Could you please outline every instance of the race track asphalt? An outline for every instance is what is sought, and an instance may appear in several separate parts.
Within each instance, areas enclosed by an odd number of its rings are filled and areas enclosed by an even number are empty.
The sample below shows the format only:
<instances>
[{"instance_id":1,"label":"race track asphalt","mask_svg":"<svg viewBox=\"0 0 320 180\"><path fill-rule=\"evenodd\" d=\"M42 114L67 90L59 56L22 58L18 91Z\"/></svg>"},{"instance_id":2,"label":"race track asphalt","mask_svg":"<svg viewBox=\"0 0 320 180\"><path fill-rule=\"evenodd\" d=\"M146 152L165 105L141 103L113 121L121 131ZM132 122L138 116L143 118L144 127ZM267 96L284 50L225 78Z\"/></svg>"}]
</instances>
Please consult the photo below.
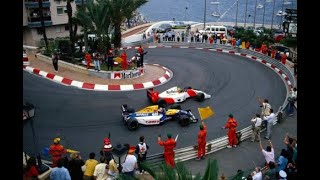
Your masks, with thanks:
<instances>
[{"instance_id":1,"label":"race track asphalt","mask_svg":"<svg viewBox=\"0 0 320 180\"><path fill-rule=\"evenodd\" d=\"M161 126L142 126L136 131L130 131L123 125L120 108L122 104L127 104L138 110L150 104L146 96L146 90L119 92L101 92L84 90L59 84L23 71L23 99L36 105L36 115L33 119L35 131L38 141L37 151L50 146L54 137L58 136L62 138L61 143L67 148L78 150L85 160L90 152L98 153L103 144L103 139L110 131L112 144L121 143L137 144L141 135L145 136L150 147L149 154L161 153L164 149L157 144L157 137L160 133L164 140L168 132L172 133L174 137L179 133L179 137L176 149L196 144L197 134L199 130L199 124L191 124L187 127L180 127L178 123L173 121L168 122ZM220 128L225 125L228 114L232 113L239 122L238 129L242 129L250 124L250 120L255 114L260 112L257 96L268 99L275 111L283 104L286 94L286 89L283 81L275 72L263 65L248 58L222 53L193 49L158 48L160 49L145 49L149 52L145 57L145 62L161 64L173 71L173 78L165 84L154 89L161 92L176 85L183 87L190 86L212 95L211 99L200 102L190 99L181 104L183 109L191 109L195 116L200 118L196 108L210 106L215 110L215 115L206 120L208 131L207 139L211 140L226 135L226 131ZM25 122L23 129L23 150L30 154L34 153L33 139L30 122ZM128 58L134 54L134 50L127 50Z\"/></svg>"}]
</instances>

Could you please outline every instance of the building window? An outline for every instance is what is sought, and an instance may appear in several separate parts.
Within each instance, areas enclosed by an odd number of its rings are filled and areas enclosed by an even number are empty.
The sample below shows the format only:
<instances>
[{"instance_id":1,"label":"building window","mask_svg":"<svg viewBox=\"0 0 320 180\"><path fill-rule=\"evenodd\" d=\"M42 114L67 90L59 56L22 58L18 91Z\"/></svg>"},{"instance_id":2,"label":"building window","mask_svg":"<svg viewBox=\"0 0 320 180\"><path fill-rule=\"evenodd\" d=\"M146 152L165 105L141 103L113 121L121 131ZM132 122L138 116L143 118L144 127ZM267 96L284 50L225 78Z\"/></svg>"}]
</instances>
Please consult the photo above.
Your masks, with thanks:
<instances>
[{"instance_id":1,"label":"building window","mask_svg":"<svg viewBox=\"0 0 320 180\"><path fill-rule=\"evenodd\" d=\"M67 13L67 8L64 6L58 6L57 9L57 14L62 14Z\"/></svg>"},{"instance_id":2,"label":"building window","mask_svg":"<svg viewBox=\"0 0 320 180\"><path fill-rule=\"evenodd\" d=\"M62 32L61 28L62 27L58 26L54 29L56 29L56 33L58 33Z\"/></svg>"},{"instance_id":3,"label":"building window","mask_svg":"<svg viewBox=\"0 0 320 180\"><path fill-rule=\"evenodd\" d=\"M35 28L37 29L37 33L38 35L42 35L43 34L41 26L40 28Z\"/></svg>"},{"instance_id":4,"label":"building window","mask_svg":"<svg viewBox=\"0 0 320 180\"><path fill-rule=\"evenodd\" d=\"M63 8L64 7L57 7L57 14L63 14L64 13Z\"/></svg>"},{"instance_id":5,"label":"building window","mask_svg":"<svg viewBox=\"0 0 320 180\"><path fill-rule=\"evenodd\" d=\"M65 31L69 31L69 25L66 25L65 27Z\"/></svg>"}]
</instances>

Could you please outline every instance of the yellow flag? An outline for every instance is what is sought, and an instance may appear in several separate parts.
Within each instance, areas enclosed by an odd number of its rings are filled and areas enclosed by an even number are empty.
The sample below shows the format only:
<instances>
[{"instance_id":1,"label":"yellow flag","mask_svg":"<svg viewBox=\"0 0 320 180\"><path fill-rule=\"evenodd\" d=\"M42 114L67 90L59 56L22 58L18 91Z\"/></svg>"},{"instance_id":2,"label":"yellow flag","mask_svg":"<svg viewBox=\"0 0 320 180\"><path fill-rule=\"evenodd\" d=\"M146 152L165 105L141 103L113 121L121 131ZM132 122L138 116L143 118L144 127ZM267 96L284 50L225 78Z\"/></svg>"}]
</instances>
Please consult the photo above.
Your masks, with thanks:
<instances>
[{"instance_id":1,"label":"yellow flag","mask_svg":"<svg viewBox=\"0 0 320 180\"><path fill-rule=\"evenodd\" d=\"M66 149L67 153L79 153L79 151L77 151L70 149Z\"/></svg>"},{"instance_id":2,"label":"yellow flag","mask_svg":"<svg viewBox=\"0 0 320 180\"><path fill-rule=\"evenodd\" d=\"M198 109L200 116L201 120L204 120L208 118L213 115L214 115L214 111L208 106L204 108L198 108Z\"/></svg>"}]
</instances>

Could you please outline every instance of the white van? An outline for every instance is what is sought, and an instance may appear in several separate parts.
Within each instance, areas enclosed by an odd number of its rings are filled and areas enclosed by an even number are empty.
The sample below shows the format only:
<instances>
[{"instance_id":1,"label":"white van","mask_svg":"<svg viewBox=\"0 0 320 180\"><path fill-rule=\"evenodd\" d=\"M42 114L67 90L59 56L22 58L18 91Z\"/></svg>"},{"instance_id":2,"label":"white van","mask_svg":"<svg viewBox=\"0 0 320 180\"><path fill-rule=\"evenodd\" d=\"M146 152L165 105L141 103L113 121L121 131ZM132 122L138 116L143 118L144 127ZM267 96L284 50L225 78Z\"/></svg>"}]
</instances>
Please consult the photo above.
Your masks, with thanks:
<instances>
[{"instance_id":1,"label":"white van","mask_svg":"<svg viewBox=\"0 0 320 180\"><path fill-rule=\"evenodd\" d=\"M205 30L201 30L198 32L202 33L204 32L212 34L216 33L219 37L221 33L222 34L225 36L227 35L227 27L223 26L220 26L212 25L210 26L206 26Z\"/></svg>"}]
</instances>

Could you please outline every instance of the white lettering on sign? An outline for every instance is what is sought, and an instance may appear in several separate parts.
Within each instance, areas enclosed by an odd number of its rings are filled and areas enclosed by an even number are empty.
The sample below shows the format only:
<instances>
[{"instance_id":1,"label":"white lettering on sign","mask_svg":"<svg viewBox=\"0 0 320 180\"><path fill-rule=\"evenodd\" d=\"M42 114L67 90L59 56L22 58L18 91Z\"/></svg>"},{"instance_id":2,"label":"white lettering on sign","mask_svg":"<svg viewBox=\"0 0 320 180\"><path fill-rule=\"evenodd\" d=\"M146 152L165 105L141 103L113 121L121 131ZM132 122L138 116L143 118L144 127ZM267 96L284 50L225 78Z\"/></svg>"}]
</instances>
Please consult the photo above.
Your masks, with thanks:
<instances>
[{"instance_id":1,"label":"white lettering on sign","mask_svg":"<svg viewBox=\"0 0 320 180\"><path fill-rule=\"evenodd\" d=\"M131 71L128 73L124 72L122 73L122 77L123 79L132 78L139 77L141 75L140 71Z\"/></svg>"}]
</instances>

